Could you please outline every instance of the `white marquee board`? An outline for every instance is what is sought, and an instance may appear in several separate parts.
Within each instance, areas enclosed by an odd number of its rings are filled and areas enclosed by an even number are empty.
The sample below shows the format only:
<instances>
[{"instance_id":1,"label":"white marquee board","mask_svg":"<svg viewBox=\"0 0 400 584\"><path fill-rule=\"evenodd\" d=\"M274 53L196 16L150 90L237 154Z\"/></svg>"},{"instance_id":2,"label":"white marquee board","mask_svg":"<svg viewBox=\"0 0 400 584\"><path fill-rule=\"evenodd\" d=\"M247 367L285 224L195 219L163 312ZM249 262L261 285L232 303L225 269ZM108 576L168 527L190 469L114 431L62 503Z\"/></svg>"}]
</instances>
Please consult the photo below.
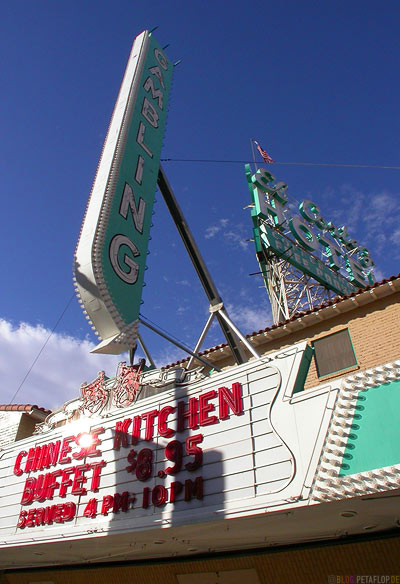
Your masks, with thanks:
<instances>
[{"instance_id":1,"label":"white marquee board","mask_svg":"<svg viewBox=\"0 0 400 584\"><path fill-rule=\"evenodd\" d=\"M25 544L74 540L130 532L257 515L266 511L307 503L311 485L329 422L336 394L328 385L316 390L292 394L306 346L303 342L269 357L259 359L197 381L186 389L176 388L139 401L134 406L112 411L102 418L88 417L49 432L20 441L5 449L0 455L0 477L2 488L0 503L0 543L4 549ZM62 450L64 439L85 432L94 432L101 427L105 430L98 433L98 444L91 448L98 454L78 459L65 460L84 452L72 439L64 446L64 464L57 463L49 468L25 471L29 466L29 449L60 441ZM56 487L51 488L53 499L29 501L28 479L55 472ZM177 432L177 412L188 411L190 399L193 413L197 410L197 427ZM138 467L139 452L148 449L138 477L148 476L146 458L151 450L150 476L138 480L135 468L128 472L127 467ZM139 416L142 421L140 438L136 444L131 444L132 429ZM196 447L203 451L201 465L196 458ZM126 509L114 494L125 495ZM95 500L90 509L97 512L89 518L88 503ZM115 435L127 419L125 433ZM76 471L76 466L93 465L89 469ZM190 418L179 416L187 427ZM168 474L168 470L175 467L179 472ZM145 441L145 431L154 435ZM195 471L186 469L186 464L196 467ZM47 522L49 514L53 513L53 522ZM65 495L60 497L60 482ZM78 494L80 489L88 489L87 493ZM54 506L52 511L37 511ZM178 462L180 449L184 458ZM171 493L175 488L174 499L171 503ZM112 510L116 500L116 513ZM124 446L124 434L128 443Z\"/></svg>"}]
</instances>

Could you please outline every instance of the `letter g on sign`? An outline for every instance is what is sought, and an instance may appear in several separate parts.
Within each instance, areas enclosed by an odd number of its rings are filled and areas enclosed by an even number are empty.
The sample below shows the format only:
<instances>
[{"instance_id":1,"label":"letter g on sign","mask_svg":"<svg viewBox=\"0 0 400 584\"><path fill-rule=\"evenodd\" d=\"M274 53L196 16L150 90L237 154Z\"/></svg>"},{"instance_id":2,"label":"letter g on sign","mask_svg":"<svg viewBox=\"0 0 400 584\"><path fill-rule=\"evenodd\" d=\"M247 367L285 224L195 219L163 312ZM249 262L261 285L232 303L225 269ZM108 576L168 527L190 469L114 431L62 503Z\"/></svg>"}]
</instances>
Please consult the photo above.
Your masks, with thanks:
<instances>
[{"instance_id":1,"label":"letter g on sign","mask_svg":"<svg viewBox=\"0 0 400 584\"><path fill-rule=\"evenodd\" d=\"M109 255L112 267L120 279L129 284L134 284L138 277L139 266L132 258L131 256L125 253L123 257L123 265L127 267L127 271L124 270L120 263L119 254L120 248L124 245L128 247L134 257L138 257L140 255L136 246L126 235L118 234L113 237L110 244Z\"/></svg>"}]
</instances>

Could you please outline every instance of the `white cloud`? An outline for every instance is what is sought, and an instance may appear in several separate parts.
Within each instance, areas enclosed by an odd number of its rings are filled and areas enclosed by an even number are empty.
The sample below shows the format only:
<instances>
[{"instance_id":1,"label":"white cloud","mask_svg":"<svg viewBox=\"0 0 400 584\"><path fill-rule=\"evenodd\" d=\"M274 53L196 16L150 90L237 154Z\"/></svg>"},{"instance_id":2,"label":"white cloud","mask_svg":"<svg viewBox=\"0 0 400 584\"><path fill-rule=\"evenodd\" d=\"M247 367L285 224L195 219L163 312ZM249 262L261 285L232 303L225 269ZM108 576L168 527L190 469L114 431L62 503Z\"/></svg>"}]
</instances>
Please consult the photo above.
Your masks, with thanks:
<instances>
[{"instance_id":1,"label":"white cloud","mask_svg":"<svg viewBox=\"0 0 400 584\"><path fill-rule=\"evenodd\" d=\"M390 237L390 241L396 245L399 245L400 243L400 228L398 228L392 233Z\"/></svg>"},{"instance_id":2,"label":"white cloud","mask_svg":"<svg viewBox=\"0 0 400 584\"><path fill-rule=\"evenodd\" d=\"M93 344L86 340L81 340L68 336L54 333L43 350L15 398L14 403L27 403L36 404L41 407L54 408L59 406L66 401L79 395L81 382L94 380L99 370L105 370L106 376L115 376L118 362L123 360L125 356L110 356L89 354ZM1 398L1 403L9 403L49 336L50 331L39 325L34 326L24 323L14 326L6 320L0 318L0 376L2 389Z\"/></svg>"},{"instance_id":3,"label":"white cloud","mask_svg":"<svg viewBox=\"0 0 400 584\"><path fill-rule=\"evenodd\" d=\"M244 238L243 234L239 234L238 232L230 231L226 232L224 232L224 238L227 243L232 245L235 247L241 247L241 248L246 250L248 246L249 242L245 239Z\"/></svg>"},{"instance_id":4,"label":"white cloud","mask_svg":"<svg viewBox=\"0 0 400 584\"><path fill-rule=\"evenodd\" d=\"M377 282L378 282L384 279L384 274L379 268L375 268L374 271L374 275Z\"/></svg>"},{"instance_id":5,"label":"white cloud","mask_svg":"<svg viewBox=\"0 0 400 584\"><path fill-rule=\"evenodd\" d=\"M206 229L205 234L205 238L208 239L212 238L221 230L221 226L213 225L215 226L210 226Z\"/></svg>"},{"instance_id":6,"label":"white cloud","mask_svg":"<svg viewBox=\"0 0 400 584\"><path fill-rule=\"evenodd\" d=\"M94 347L94 343L54 332L50 338L12 403L28 403L51 409L55 409L67 401L79 396L81 383L94 380L100 370L104 370L107 377L115 376L119 362L128 360L127 354L114 356L90 354L90 350ZM9 403L47 340L51 331L40 325L33 326L27 323L21 323L15 326L6 320L0 318L0 355L1 403ZM187 354L182 350L172 345L168 345L153 355L156 366L160 367L184 358ZM138 354L142 353L138 348Z\"/></svg>"},{"instance_id":7,"label":"white cloud","mask_svg":"<svg viewBox=\"0 0 400 584\"><path fill-rule=\"evenodd\" d=\"M216 225L209 226L206 230L205 233L205 239L209 239L214 237L219 232L227 227L229 223L229 219L225 218L221 218Z\"/></svg>"},{"instance_id":8,"label":"white cloud","mask_svg":"<svg viewBox=\"0 0 400 584\"><path fill-rule=\"evenodd\" d=\"M381 266L381 270L375 268L375 278L379 280L379 274L385 272L386 276L390 275L385 268L389 266L388 259L388 253L389 249L391 261L400 259L400 253L397 248L400 241L400 200L397 193L390 193L384 190L373 193L367 193L356 190L350 185L342 185L339 190L339 196L328 188L324 195L331 198L335 197L338 203L326 218L331 219L338 227L344 224L347 226L349 234L356 239L361 245L365 245L370 251L371 255L377 266Z\"/></svg>"},{"instance_id":9,"label":"white cloud","mask_svg":"<svg viewBox=\"0 0 400 584\"><path fill-rule=\"evenodd\" d=\"M243 334L245 334L257 331L271 325L272 323L271 313L269 307L261 308L255 308L245 305L244 306L228 304L227 307L228 314L233 323L239 328Z\"/></svg>"},{"instance_id":10,"label":"white cloud","mask_svg":"<svg viewBox=\"0 0 400 584\"><path fill-rule=\"evenodd\" d=\"M251 231L248 225L238 224L232 225L227 217L220 219L216 225L212 225L207 228L205 232L205 239L210 239L214 237L219 233L221 233L222 239L227 246L237 248L239 247L244 250L248 250L248 240L251 235Z\"/></svg>"},{"instance_id":11,"label":"white cloud","mask_svg":"<svg viewBox=\"0 0 400 584\"><path fill-rule=\"evenodd\" d=\"M157 367L162 367L188 357L188 355L186 352L171 344L168 344L165 348L160 350L154 358L155 363Z\"/></svg>"}]
</instances>

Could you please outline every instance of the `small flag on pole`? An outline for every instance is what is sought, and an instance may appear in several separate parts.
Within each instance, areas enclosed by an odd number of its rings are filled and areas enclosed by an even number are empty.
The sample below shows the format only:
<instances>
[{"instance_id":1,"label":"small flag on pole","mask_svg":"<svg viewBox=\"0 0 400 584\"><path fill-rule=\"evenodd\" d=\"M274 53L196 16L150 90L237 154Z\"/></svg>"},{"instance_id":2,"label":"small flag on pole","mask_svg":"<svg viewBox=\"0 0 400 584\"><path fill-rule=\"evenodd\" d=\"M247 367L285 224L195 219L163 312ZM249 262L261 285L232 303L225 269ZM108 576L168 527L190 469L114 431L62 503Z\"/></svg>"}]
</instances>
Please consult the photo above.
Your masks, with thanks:
<instances>
[{"instance_id":1,"label":"small flag on pole","mask_svg":"<svg viewBox=\"0 0 400 584\"><path fill-rule=\"evenodd\" d=\"M256 140L253 140L257 147L257 149L261 155L265 163L273 163L274 161L264 149L262 149L262 148Z\"/></svg>"}]
</instances>

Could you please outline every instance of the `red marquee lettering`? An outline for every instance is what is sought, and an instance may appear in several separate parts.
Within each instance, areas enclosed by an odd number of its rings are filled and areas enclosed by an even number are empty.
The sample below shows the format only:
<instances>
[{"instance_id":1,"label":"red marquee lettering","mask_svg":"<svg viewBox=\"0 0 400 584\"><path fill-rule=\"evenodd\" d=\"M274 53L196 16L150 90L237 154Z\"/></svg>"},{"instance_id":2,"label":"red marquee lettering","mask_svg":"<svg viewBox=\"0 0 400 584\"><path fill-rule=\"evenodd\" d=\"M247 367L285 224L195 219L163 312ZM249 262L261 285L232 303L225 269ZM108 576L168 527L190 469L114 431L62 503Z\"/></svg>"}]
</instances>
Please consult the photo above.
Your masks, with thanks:
<instances>
[{"instance_id":1,"label":"red marquee lettering","mask_svg":"<svg viewBox=\"0 0 400 584\"><path fill-rule=\"evenodd\" d=\"M104 427L99 427L99 428L91 430L92 442L90 446L87 450L86 455L89 457L96 457L101 455L101 451L95 447L99 446L102 442L99 437L99 434L101 434L105 432L105 431Z\"/></svg>"},{"instance_id":2,"label":"red marquee lettering","mask_svg":"<svg viewBox=\"0 0 400 584\"><path fill-rule=\"evenodd\" d=\"M71 493L74 495L85 495L87 492L86 488L83 487L83 484L87 482L87 477L83 474L90 469L90 464L84 464L78 466L74 468L74 476L73 480Z\"/></svg>"},{"instance_id":3,"label":"red marquee lettering","mask_svg":"<svg viewBox=\"0 0 400 584\"><path fill-rule=\"evenodd\" d=\"M59 440L54 443L52 442L48 444L45 450L42 446L42 451L40 461L40 470L43 470L45 468L49 469L51 466L55 466L57 463L59 453L61 445L61 441Z\"/></svg>"},{"instance_id":4,"label":"red marquee lettering","mask_svg":"<svg viewBox=\"0 0 400 584\"><path fill-rule=\"evenodd\" d=\"M44 524L52 524L53 522L54 515L55 513L56 505L52 505L45 508L44 520Z\"/></svg>"},{"instance_id":5,"label":"red marquee lettering","mask_svg":"<svg viewBox=\"0 0 400 584\"><path fill-rule=\"evenodd\" d=\"M64 438L62 444L60 453L59 462L61 464L69 464L71 461L71 457L66 455L70 453L72 449L71 450L70 442L74 441L75 436L69 436Z\"/></svg>"},{"instance_id":6,"label":"red marquee lettering","mask_svg":"<svg viewBox=\"0 0 400 584\"><path fill-rule=\"evenodd\" d=\"M23 510L20 512L19 519L17 524L17 528L19 528L23 529L26 525L27 513L28 515L27 511Z\"/></svg>"},{"instance_id":7,"label":"red marquee lettering","mask_svg":"<svg viewBox=\"0 0 400 584\"><path fill-rule=\"evenodd\" d=\"M229 418L229 409L236 415L241 415L243 411L242 388L240 383L233 383L232 388L232 392L226 387L221 387L218 389L219 407L219 417L221 420L225 420Z\"/></svg>"},{"instance_id":8,"label":"red marquee lettering","mask_svg":"<svg viewBox=\"0 0 400 584\"><path fill-rule=\"evenodd\" d=\"M115 493L114 497L113 508L113 513L117 513L121 510L126 513L129 509L129 492L125 491L120 495L119 493Z\"/></svg>"},{"instance_id":9,"label":"red marquee lettering","mask_svg":"<svg viewBox=\"0 0 400 584\"><path fill-rule=\"evenodd\" d=\"M217 416L208 416L208 413L215 410L214 404L208 402L213 399L217 396L217 393L214 389L199 396L199 422L200 426L206 426L214 424L219 421Z\"/></svg>"},{"instance_id":10,"label":"red marquee lettering","mask_svg":"<svg viewBox=\"0 0 400 584\"><path fill-rule=\"evenodd\" d=\"M144 440L146 441L150 441L153 439L154 431L154 420L155 418L158 414L158 410L153 410L142 414L142 418L146 421L146 424Z\"/></svg>"},{"instance_id":11,"label":"red marquee lettering","mask_svg":"<svg viewBox=\"0 0 400 584\"><path fill-rule=\"evenodd\" d=\"M83 514L85 517L94 518L97 516L97 499L95 498L91 498L93 499L90 499L85 508Z\"/></svg>"},{"instance_id":12,"label":"red marquee lettering","mask_svg":"<svg viewBox=\"0 0 400 584\"><path fill-rule=\"evenodd\" d=\"M169 442L165 448L164 452L167 459L168 460L174 463L174 466L168 467L164 470L167 475L174 475L180 472L182 467L183 453L183 449L182 444L179 440L174 440Z\"/></svg>"},{"instance_id":13,"label":"red marquee lettering","mask_svg":"<svg viewBox=\"0 0 400 584\"><path fill-rule=\"evenodd\" d=\"M62 513L63 513L63 504L57 504L55 507L53 518L53 520L57 523L63 523L64 521Z\"/></svg>"},{"instance_id":14,"label":"red marquee lettering","mask_svg":"<svg viewBox=\"0 0 400 584\"><path fill-rule=\"evenodd\" d=\"M14 467L14 473L16 476L20 476L23 474L23 470L20 468L20 464L22 460L26 455L27 457L27 453L26 451L22 451L17 455Z\"/></svg>"},{"instance_id":15,"label":"red marquee lettering","mask_svg":"<svg viewBox=\"0 0 400 584\"><path fill-rule=\"evenodd\" d=\"M171 483L170 488L170 502L173 503L176 499L178 495L182 492L183 488L183 484L179 481L175 481Z\"/></svg>"},{"instance_id":16,"label":"red marquee lettering","mask_svg":"<svg viewBox=\"0 0 400 584\"><path fill-rule=\"evenodd\" d=\"M63 505L63 520L66 521L70 521L75 517L76 511L76 504L73 502L68 502Z\"/></svg>"},{"instance_id":17,"label":"red marquee lettering","mask_svg":"<svg viewBox=\"0 0 400 584\"><path fill-rule=\"evenodd\" d=\"M113 507L114 501L114 497L111 495L105 495L103 498L102 506L101 510L101 514L106 516L107 514L108 516L108 511Z\"/></svg>"},{"instance_id":18,"label":"red marquee lettering","mask_svg":"<svg viewBox=\"0 0 400 584\"><path fill-rule=\"evenodd\" d=\"M46 498L48 499L52 499L54 494L54 491L60 486L58 482L55 479L61 476L62 472L61 470L57 470L50 473L48 475L48 480L46 494Z\"/></svg>"},{"instance_id":19,"label":"red marquee lettering","mask_svg":"<svg viewBox=\"0 0 400 584\"><path fill-rule=\"evenodd\" d=\"M69 478L71 473L75 472L73 467L70 467L65 469L62 472L60 483L59 496L63 498L64 497L65 497L67 492L67 488L72 485L72 479Z\"/></svg>"},{"instance_id":20,"label":"red marquee lettering","mask_svg":"<svg viewBox=\"0 0 400 584\"><path fill-rule=\"evenodd\" d=\"M150 489L149 487L145 487L143 490L142 507L143 508L148 508L149 506L149 499Z\"/></svg>"},{"instance_id":21,"label":"red marquee lettering","mask_svg":"<svg viewBox=\"0 0 400 584\"><path fill-rule=\"evenodd\" d=\"M33 477L29 477L31 478L27 478L25 484L24 489L21 500L21 505L25 505L30 504L33 500L35 487L36 483L36 479Z\"/></svg>"},{"instance_id":22,"label":"red marquee lettering","mask_svg":"<svg viewBox=\"0 0 400 584\"><path fill-rule=\"evenodd\" d=\"M75 517L77 505L73 502L66 502L68 503L53 505L48 507L34 508L28 511L22 510L19 516L17 527L22 529L25 527L31 527L50 524L54 521L58 523L63 523L66 521L70 521Z\"/></svg>"},{"instance_id":23,"label":"red marquee lettering","mask_svg":"<svg viewBox=\"0 0 400 584\"><path fill-rule=\"evenodd\" d=\"M133 473L136 468L137 462L136 457L137 453L135 449L131 449L127 457L128 463L129 461L129 466L126 467L126 471L129 473Z\"/></svg>"},{"instance_id":24,"label":"red marquee lettering","mask_svg":"<svg viewBox=\"0 0 400 584\"><path fill-rule=\"evenodd\" d=\"M81 447L81 450L77 453L73 453L73 458L77 460L82 460L85 456L92 457L98 456L102 453L95 447L102 443L100 439L99 440L98 434L103 433L105 428L100 427L99 428L91 431L90 436L92 441L90 445L86 447ZM86 434L85 432L79 434L75 437L75 441L78 446L80 445L80 439L82 435Z\"/></svg>"},{"instance_id":25,"label":"red marquee lettering","mask_svg":"<svg viewBox=\"0 0 400 584\"><path fill-rule=\"evenodd\" d=\"M27 458L24 470L24 472L28 473L28 472L37 470L37 466L40 458L41 450L41 446L37 446L37 447L29 449Z\"/></svg>"},{"instance_id":26,"label":"red marquee lettering","mask_svg":"<svg viewBox=\"0 0 400 584\"><path fill-rule=\"evenodd\" d=\"M131 443L132 445L136 445L140 438L141 422L142 419L141 416L135 416L133 419L133 426L132 430Z\"/></svg>"},{"instance_id":27,"label":"red marquee lettering","mask_svg":"<svg viewBox=\"0 0 400 584\"><path fill-rule=\"evenodd\" d=\"M189 436L186 440L186 451L188 455L194 455L194 461L186 463L185 467L188 471L192 472L198 469L202 465L203 455L203 450L197 445L203 441L203 434L196 434L198 435Z\"/></svg>"},{"instance_id":28,"label":"red marquee lettering","mask_svg":"<svg viewBox=\"0 0 400 584\"><path fill-rule=\"evenodd\" d=\"M39 475L36 480L33 499L42 502L46 500L47 492L48 485L51 480L51 473L44 475Z\"/></svg>"},{"instance_id":29,"label":"red marquee lettering","mask_svg":"<svg viewBox=\"0 0 400 584\"><path fill-rule=\"evenodd\" d=\"M27 528L28 527L30 527L34 526L36 509L30 509L28 512L26 523Z\"/></svg>"},{"instance_id":30,"label":"red marquee lettering","mask_svg":"<svg viewBox=\"0 0 400 584\"><path fill-rule=\"evenodd\" d=\"M121 444L124 448L129 446L128 441L128 437L127 433L132 420L131 418L128 418L123 421L117 421L115 429L114 442L113 446L114 450L120 450Z\"/></svg>"},{"instance_id":31,"label":"red marquee lettering","mask_svg":"<svg viewBox=\"0 0 400 584\"><path fill-rule=\"evenodd\" d=\"M153 490L152 493L152 503L157 507L161 507L159 506L165 505L168 500L168 492L166 488L162 485L156 485Z\"/></svg>"},{"instance_id":32,"label":"red marquee lettering","mask_svg":"<svg viewBox=\"0 0 400 584\"><path fill-rule=\"evenodd\" d=\"M103 459L101 461L93 463L91 465L93 472L90 489L91 491L96 492L98 491L100 482L100 476L102 468L106 467L106 463Z\"/></svg>"},{"instance_id":33,"label":"red marquee lettering","mask_svg":"<svg viewBox=\"0 0 400 584\"><path fill-rule=\"evenodd\" d=\"M198 477L193 481L190 479L185 480L185 492L184 497L185 501L190 501L194 496L199 500L203 499L203 477Z\"/></svg>"},{"instance_id":34,"label":"red marquee lettering","mask_svg":"<svg viewBox=\"0 0 400 584\"><path fill-rule=\"evenodd\" d=\"M35 525L37 526L42 525L44 524L44 520L45 510L44 508L39 508L36 510Z\"/></svg>"},{"instance_id":35,"label":"red marquee lettering","mask_svg":"<svg viewBox=\"0 0 400 584\"><path fill-rule=\"evenodd\" d=\"M162 436L168 438L172 437L175 433L175 431L167 426L167 420L168 416L176 411L176 408L171 406L166 406L161 409L158 418L158 433Z\"/></svg>"},{"instance_id":36,"label":"red marquee lettering","mask_svg":"<svg viewBox=\"0 0 400 584\"><path fill-rule=\"evenodd\" d=\"M150 448L145 448L140 450L137 457L136 472L136 476L139 481L147 481L153 474L153 452Z\"/></svg>"},{"instance_id":37,"label":"red marquee lettering","mask_svg":"<svg viewBox=\"0 0 400 584\"><path fill-rule=\"evenodd\" d=\"M198 402L197 398L193 397L188 399L188 410L185 409L186 405L185 401L178 401L178 411L177 432L183 432L185 429L185 420L188 419L187 427L190 429L198 429Z\"/></svg>"},{"instance_id":38,"label":"red marquee lettering","mask_svg":"<svg viewBox=\"0 0 400 584\"><path fill-rule=\"evenodd\" d=\"M41 447L40 455L38 460L37 469L34 470L43 470L44 468L44 461L46 460L48 452L49 446L50 445L44 444Z\"/></svg>"}]
</instances>

